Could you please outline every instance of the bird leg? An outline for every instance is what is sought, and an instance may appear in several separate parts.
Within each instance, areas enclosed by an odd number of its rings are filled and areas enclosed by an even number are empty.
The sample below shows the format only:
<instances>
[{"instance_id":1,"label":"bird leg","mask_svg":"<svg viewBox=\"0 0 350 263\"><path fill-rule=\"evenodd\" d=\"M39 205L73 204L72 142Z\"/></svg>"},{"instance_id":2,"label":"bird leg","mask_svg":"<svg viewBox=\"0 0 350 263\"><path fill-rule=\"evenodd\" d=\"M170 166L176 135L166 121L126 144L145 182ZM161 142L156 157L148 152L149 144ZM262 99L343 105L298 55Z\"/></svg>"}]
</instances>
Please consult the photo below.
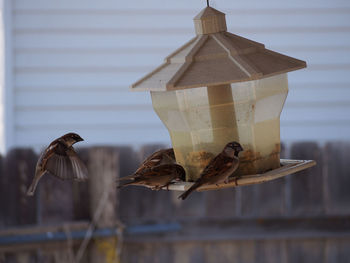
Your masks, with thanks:
<instances>
[{"instance_id":1,"label":"bird leg","mask_svg":"<svg viewBox=\"0 0 350 263\"><path fill-rule=\"evenodd\" d=\"M234 180L235 182L235 186L238 186L238 181L237 183L238 179L242 178L240 176L236 176Z\"/></svg>"}]
</instances>

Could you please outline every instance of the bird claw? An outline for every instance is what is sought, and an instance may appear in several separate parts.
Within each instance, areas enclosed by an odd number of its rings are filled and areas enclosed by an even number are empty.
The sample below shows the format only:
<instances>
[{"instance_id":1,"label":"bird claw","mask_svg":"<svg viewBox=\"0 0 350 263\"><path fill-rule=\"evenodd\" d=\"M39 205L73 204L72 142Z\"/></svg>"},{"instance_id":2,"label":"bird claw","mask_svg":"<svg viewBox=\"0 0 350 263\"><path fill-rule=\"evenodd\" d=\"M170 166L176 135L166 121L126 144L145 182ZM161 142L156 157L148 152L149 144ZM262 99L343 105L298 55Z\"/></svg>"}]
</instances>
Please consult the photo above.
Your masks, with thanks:
<instances>
[{"instance_id":1,"label":"bird claw","mask_svg":"<svg viewBox=\"0 0 350 263\"><path fill-rule=\"evenodd\" d=\"M238 186L238 182L237 182L239 178L240 180L240 177L238 175L237 178L236 176L234 180L235 182L235 186Z\"/></svg>"}]
</instances>

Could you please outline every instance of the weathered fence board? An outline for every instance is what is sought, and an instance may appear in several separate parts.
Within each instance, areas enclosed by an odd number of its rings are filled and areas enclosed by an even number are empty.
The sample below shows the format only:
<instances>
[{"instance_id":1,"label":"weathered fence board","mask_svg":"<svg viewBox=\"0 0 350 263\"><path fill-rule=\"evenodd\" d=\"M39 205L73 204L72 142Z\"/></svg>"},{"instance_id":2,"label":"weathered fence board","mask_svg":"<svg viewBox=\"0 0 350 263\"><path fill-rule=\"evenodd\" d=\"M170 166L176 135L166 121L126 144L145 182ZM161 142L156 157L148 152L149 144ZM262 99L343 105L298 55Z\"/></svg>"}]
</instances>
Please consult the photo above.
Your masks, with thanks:
<instances>
[{"instance_id":1,"label":"weathered fence board","mask_svg":"<svg viewBox=\"0 0 350 263\"><path fill-rule=\"evenodd\" d=\"M217 192L210 191L206 192L205 191L206 211L206 217L211 218L228 218L236 216L236 206L238 201L235 199L237 199L236 194L237 196L237 189L231 189L233 188L229 189L224 189Z\"/></svg>"},{"instance_id":2,"label":"weathered fence board","mask_svg":"<svg viewBox=\"0 0 350 263\"><path fill-rule=\"evenodd\" d=\"M4 184L2 188L3 190L2 197L5 205L4 209L5 221L5 225L20 225L33 224L37 222L37 217L36 202L35 198L27 198L26 194L27 188L31 181L35 168L37 157L31 149L16 149L9 152L8 155L4 158L3 181Z\"/></svg>"},{"instance_id":3,"label":"weathered fence board","mask_svg":"<svg viewBox=\"0 0 350 263\"><path fill-rule=\"evenodd\" d=\"M266 240L262 241L257 241L256 244L256 253L257 257L255 262L260 263L287 263L286 251L286 242L283 240L277 240L279 241L274 240L270 241L269 240Z\"/></svg>"},{"instance_id":4,"label":"weathered fence board","mask_svg":"<svg viewBox=\"0 0 350 263\"><path fill-rule=\"evenodd\" d=\"M324 195L323 186L323 164L322 155L327 153L323 153L321 148L315 143L309 142L311 143L296 143L291 148L291 159L303 159L316 160L317 165L309 169L300 172L290 177L290 190L291 194L290 198L291 209L290 213L295 216L307 216L323 214L325 209L323 199Z\"/></svg>"},{"instance_id":5,"label":"weathered fence board","mask_svg":"<svg viewBox=\"0 0 350 263\"><path fill-rule=\"evenodd\" d=\"M287 241L287 246L288 262L309 263L321 263L326 262L325 259L325 240L294 240L292 241Z\"/></svg>"},{"instance_id":6,"label":"weathered fence board","mask_svg":"<svg viewBox=\"0 0 350 263\"><path fill-rule=\"evenodd\" d=\"M350 153L350 143L339 142L337 143L328 143L323 151L326 153L325 163L326 161L326 167L324 167L326 178L324 183L325 185L324 189L326 194L326 209L328 214L346 215L350 215L350 193L349 189L350 183L350 169L349 165Z\"/></svg>"},{"instance_id":7,"label":"weathered fence board","mask_svg":"<svg viewBox=\"0 0 350 263\"><path fill-rule=\"evenodd\" d=\"M90 212L92 223L98 228L108 228L115 227L117 222L117 203L119 202L119 198L117 194L116 181L119 177L119 153L118 149L111 147L95 147L89 150L89 159L87 164L89 173ZM107 263L119 262L119 257L117 254L117 243L120 242L117 237L109 237L107 238L96 238L92 240L91 245L87 251L90 253L90 261L93 262ZM82 256L79 252L84 251L85 247L81 247L78 252L77 257ZM84 240L81 246L84 246Z\"/></svg>"}]
</instances>

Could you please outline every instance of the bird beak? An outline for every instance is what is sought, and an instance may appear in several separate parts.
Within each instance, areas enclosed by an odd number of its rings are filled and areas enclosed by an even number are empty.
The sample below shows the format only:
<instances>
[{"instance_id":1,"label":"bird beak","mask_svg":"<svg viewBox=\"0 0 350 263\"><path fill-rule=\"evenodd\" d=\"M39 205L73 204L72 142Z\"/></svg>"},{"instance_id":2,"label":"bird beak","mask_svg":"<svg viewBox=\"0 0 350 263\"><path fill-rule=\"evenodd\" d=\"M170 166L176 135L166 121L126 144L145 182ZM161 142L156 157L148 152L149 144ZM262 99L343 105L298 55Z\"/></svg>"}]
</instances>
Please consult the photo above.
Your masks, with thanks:
<instances>
[{"instance_id":1,"label":"bird beak","mask_svg":"<svg viewBox=\"0 0 350 263\"><path fill-rule=\"evenodd\" d=\"M84 141L84 139L80 137L78 141Z\"/></svg>"},{"instance_id":2,"label":"bird beak","mask_svg":"<svg viewBox=\"0 0 350 263\"><path fill-rule=\"evenodd\" d=\"M239 146L235 148L235 151L243 151L244 150L242 146Z\"/></svg>"}]
</instances>

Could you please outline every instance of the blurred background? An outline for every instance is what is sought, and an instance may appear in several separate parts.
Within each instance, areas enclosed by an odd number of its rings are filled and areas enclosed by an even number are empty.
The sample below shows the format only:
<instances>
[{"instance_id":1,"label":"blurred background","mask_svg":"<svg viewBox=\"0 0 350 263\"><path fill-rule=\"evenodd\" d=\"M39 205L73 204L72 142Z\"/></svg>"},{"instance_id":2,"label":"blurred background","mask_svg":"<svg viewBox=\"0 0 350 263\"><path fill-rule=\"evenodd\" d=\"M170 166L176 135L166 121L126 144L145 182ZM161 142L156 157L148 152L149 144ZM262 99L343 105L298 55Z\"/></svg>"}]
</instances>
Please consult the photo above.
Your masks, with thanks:
<instances>
[{"instance_id":1,"label":"blurred background","mask_svg":"<svg viewBox=\"0 0 350 263\"><path fill-rule=\"evenodd\" d=\"M29 199L24 194L32 177L38 151L52 140L69 131L77 131L86 141L80 155L88 162L91 174L110 174L110 180L132 173L142 159L155 150L170 145L170 139L166 129L153 111L149 92L129 92L129 86L163 62L164 58L195 35L192 19L207 5L205 0L151 0L147 1L75 0L48 1L44 0L2 0L1 52L2 62L0 104L0 149L3 154L0 169L0 262L75 262L71 255L78 252L85 232L98 206L99 192L92 185L92 180L87 184L62 183L52 178L43 178L37 197ZM276 0L212 0L210 5L226 14L228 31L264 44L269 49L306 61L308 68L289 73L289 94L281 116L281 141L285 144L281 157L299 159L313 159L319 163L316 167L289 177L261 185L196 194L184 202L177 200L178 192L152 192L146 189L132 188L117 193L114 189L110 199L112 219L101 220L95 241L101 236L110 238L109 242L89 243L83 262L103 262L93 257L102 252L112 262L189 262L348 262L350 247L350 171L347 164L350 154L350 2L345 0L280 1ZM61 233L64 237L49 241L48 233ZM118 221L125 225L124 231L114 225ZM35 225L24 230L18 226Z\"/></svg>"}]
</instances>

